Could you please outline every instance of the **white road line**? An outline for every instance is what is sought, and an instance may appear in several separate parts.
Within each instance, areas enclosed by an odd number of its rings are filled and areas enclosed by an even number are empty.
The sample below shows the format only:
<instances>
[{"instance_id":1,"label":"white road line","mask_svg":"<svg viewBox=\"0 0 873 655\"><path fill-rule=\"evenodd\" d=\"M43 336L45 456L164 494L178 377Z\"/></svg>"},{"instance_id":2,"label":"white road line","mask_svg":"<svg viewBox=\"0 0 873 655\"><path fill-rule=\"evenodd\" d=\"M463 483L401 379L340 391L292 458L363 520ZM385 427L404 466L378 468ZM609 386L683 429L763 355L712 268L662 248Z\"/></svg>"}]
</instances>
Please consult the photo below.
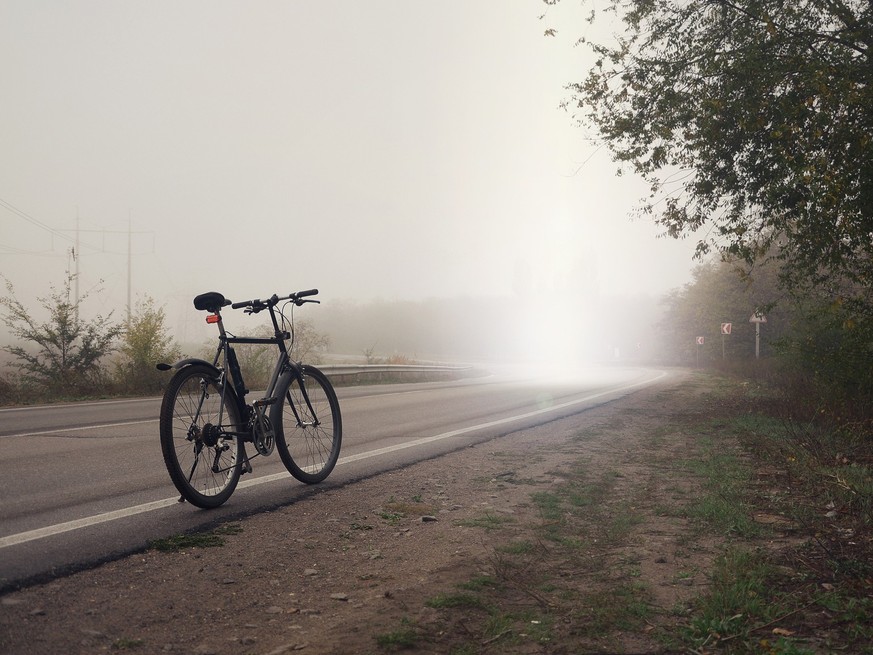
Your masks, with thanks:
<instances>
[{"instance_id":1,"label":"white road line","mask_svg":"<svg viewBox=\"0 0 873 655\"><path fill-rule=\"evenodd\" d=\"M506 424L591 401L606 396L653 383L665 377L667 373L662 371L655 377L642 381L608 390L544 408L451 431L428 437L424 437L400 444L339 458L337 466L380 456L394 452L459 436L484 429ZM54 525L11 535L0 538L0 549L48 537L99 524L161 509L179 504L175 497L142 504ZM245 488L264 484L282 479L287 479L288 472L276 474L241 481L237 487Z\"/></svg>"},{"instance_id":2,"label":"white road line","mask_svg":"<svg viewBox=\"0 0 873 655\"><path fill-rule=\"evenodd\" d=\"M63 428L32 432L4 435L0 435L0 439L7 438L24 437L39 436L51 434L61 434L71 432L126 426L149 423L156 423L160 419L148 419L144 420L131 421L115 423Z\"/></svg>"},{"instance_id":3,"label":"white road line","mask_svg":"<svg viewBox=\"0 0 873 655\"><path fill-rule=\"evenodd\" d=\"M38 405L29 405L0 409L0 414L4 413L21 412L36 410L43 411L57 409L67 409L71 407L83 407L122 404L153 402L160 402L162 397L158 396L157 397L133 398L114 400L107 400L65 403L58 403Z\"/></svg>"}]
</instances>

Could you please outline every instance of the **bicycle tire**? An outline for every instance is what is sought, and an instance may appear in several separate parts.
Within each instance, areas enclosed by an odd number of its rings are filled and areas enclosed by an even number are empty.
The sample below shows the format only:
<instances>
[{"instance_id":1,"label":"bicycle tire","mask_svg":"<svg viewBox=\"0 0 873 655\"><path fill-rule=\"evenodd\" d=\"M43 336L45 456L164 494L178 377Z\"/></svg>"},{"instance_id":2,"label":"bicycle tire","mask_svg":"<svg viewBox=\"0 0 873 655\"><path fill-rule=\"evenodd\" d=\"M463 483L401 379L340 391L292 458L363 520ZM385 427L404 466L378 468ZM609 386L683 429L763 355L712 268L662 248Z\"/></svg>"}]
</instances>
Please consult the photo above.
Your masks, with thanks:
<instances>
[{"instance_id":1,"label":"bicycle tire","mask_svg":"<svg viewBox=\"0 0 873 655\"><path fill-rule=\"evenodd\" d=\"M231 430L240 430L241 423L235 395L231 389L224 390L224 421L219 419L222 401L222 384L211 367L194 363L179 370L167 386L162 403L160 417L160 439L164 461L171 479L183 498L195 506L206 509L220 506L231 496L238 482L242 470L241 439L236 436L220 435L211 446L203 428L208 424Z\"/></svg>"},{"instance_id":2,"label":"bicycle tire","mask_svg":"<svg viewBox=\"0 0 873 655\"><path fill-rule=\"evenodd\" d=\"M277 395L280 400L272 406L270 417L275 433L277 450L288 471L298 480L307 484L313 484L323 481L333 469L339 457L342 438L342 423L339 403L333 387L325 374L313 366L300 366L300 372L289 371L284 374L277 387ZM309 400L309 404L304 397L304 390Z\"/></svg>"}]
</instances>

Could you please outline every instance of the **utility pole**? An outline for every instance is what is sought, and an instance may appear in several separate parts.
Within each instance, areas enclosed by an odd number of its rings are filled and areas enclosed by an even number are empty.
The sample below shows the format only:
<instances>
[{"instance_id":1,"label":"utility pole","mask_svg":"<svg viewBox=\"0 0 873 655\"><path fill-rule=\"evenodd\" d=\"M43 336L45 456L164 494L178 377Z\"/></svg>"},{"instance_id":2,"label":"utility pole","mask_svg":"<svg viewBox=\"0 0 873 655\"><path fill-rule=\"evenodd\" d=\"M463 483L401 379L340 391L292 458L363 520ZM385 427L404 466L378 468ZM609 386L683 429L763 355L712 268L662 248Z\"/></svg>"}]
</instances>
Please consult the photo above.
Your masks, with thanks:
<instances>
[{"instance_id":1,"label":"utility pole","mask_svg":"<svg viewBox=\"0 0 873 655\"><path fill-rule=\"evenodd\" d=\"M86 247L91 249L95 252L124 256L126 254L121 250L106 250L106 234L127 235L127 253L126 315L128 322L131 318L132 312L132 234L154 234L153 232L137 231L132 231L132 210L129 211L127 230L88 229L81 229L80 222L79 209L77 205L75 236L75 245L70 250L76 266L69 264L68 269L74 270L74 288L75 300L77 307L79 300L79 258L81 257L80 240L81 233L100 234L103 240L102 248L98 248L90 244L86 244Z\"/></svg>"},{"instance_id":2,"label":"utility pole","mask_svg":"<svg viewBox=\"0 0 873 655\"><path fill-rule=\"evenodd\" d=\"M130 324L131 316L131 297L132 279L131 281L132 273L132 255L131 244L132 240L131 235L132 235L130 210L129 210L128 233L128 257L127 294L127 323Z\"/></svg>"},{"instance_id":3,"label":"utility pole","mask_svg":"<svg viewBox=\"0 0 873 655\"><path fill-rule=\"evenodd\" d=\"M79 210L77 205L76 228L75 243L74 260L75 264L74 291L74 295L77 318L78 318L79 294L79 259L80 251L79 228Z\"/></svg>"}]
</instances>

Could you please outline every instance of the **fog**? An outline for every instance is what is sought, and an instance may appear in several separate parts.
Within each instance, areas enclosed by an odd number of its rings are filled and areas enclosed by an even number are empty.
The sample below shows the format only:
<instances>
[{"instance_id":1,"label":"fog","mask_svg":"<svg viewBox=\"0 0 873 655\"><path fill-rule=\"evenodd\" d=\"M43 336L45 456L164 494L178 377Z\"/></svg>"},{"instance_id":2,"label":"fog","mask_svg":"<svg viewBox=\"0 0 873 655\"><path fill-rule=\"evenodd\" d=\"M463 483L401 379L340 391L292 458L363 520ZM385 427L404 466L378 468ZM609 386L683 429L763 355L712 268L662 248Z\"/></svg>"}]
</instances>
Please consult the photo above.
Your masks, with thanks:
<instances>
[{"instance_id":1,"label":"fog","mask_svg":"<svg viewBox=\"0 0 873 655\"><path fill-rule=\"evenodd\" d=\"M181 342L196 342L208 334L190 302L197 293L215 289L236 300L318 286L324 306L306 308L306 314L337 331L338 344L355 350L365 343L387 352L473 357L477 342L484 354L560 356L588 341L600 355L612 347L600 332L630 325L640 329L657 297L688 280L694 243L657 238L656 226L628 218L646 187L631 175L618 176L605 151L561 107L566 84L582 79L592 60L574 41L591 30L575 3L548 9L539 1L258 1L43 2L0 0L0 145L0 270L28 305L62 282L65 270L78 271L80 291L94 290L83 309L123 317L126 304L147 294L166 309L171 330ZM395 322L364 325L364 315L394 311L404 303L412 315L435 317L407 331L444 335L428 340L405 338ZM623 313L628 306L647 309L639 317Z\"/></svg>"}]
</instances>

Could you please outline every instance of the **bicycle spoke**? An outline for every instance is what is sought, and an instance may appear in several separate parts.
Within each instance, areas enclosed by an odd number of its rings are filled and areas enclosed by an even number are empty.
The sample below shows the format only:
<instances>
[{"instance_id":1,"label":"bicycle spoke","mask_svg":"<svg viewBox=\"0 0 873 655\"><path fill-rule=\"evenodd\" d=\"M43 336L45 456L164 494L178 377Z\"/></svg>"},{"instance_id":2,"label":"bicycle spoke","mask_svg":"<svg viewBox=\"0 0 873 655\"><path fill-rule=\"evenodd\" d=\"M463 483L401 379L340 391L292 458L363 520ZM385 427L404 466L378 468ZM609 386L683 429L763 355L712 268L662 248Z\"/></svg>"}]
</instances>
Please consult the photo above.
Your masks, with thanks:
<instances>
[{"instance_id":1,"label":"bicycle spoke","mask_svg":"<svg viewBox=\"0 0 873 655\"><path fill-rule=\"evenodd\" d=\"M275 410L272 417L282 438L276 440L280 455L290 472L303 482L312 483L323 480L333 468L338 457L341 441L341 426L338 402L329 381L321 372L306 366L300 374L296 374L287 382L282 405Z\"/></svg>"},{"instance_id":2,"label":"bicycle spoke","mask_svg":"<svg viewBox=\"0 0 873 655\"><path fill-rule=\"evenodd\" d=\"M223 503L235 488L240 472L236 454L239 448L239 441L234 435L228 435L220 423L221 415L233 423L226 428L234 429L240 424L235 409L223 403L223 395L214 376L204 367L195 365L181 371L168 389L161 417L161 439L165 462L171 477L184 498L201 507L211 507ZM215 445L209 446L210 439L216 440Z\"/></svg>"}]
</instances>

